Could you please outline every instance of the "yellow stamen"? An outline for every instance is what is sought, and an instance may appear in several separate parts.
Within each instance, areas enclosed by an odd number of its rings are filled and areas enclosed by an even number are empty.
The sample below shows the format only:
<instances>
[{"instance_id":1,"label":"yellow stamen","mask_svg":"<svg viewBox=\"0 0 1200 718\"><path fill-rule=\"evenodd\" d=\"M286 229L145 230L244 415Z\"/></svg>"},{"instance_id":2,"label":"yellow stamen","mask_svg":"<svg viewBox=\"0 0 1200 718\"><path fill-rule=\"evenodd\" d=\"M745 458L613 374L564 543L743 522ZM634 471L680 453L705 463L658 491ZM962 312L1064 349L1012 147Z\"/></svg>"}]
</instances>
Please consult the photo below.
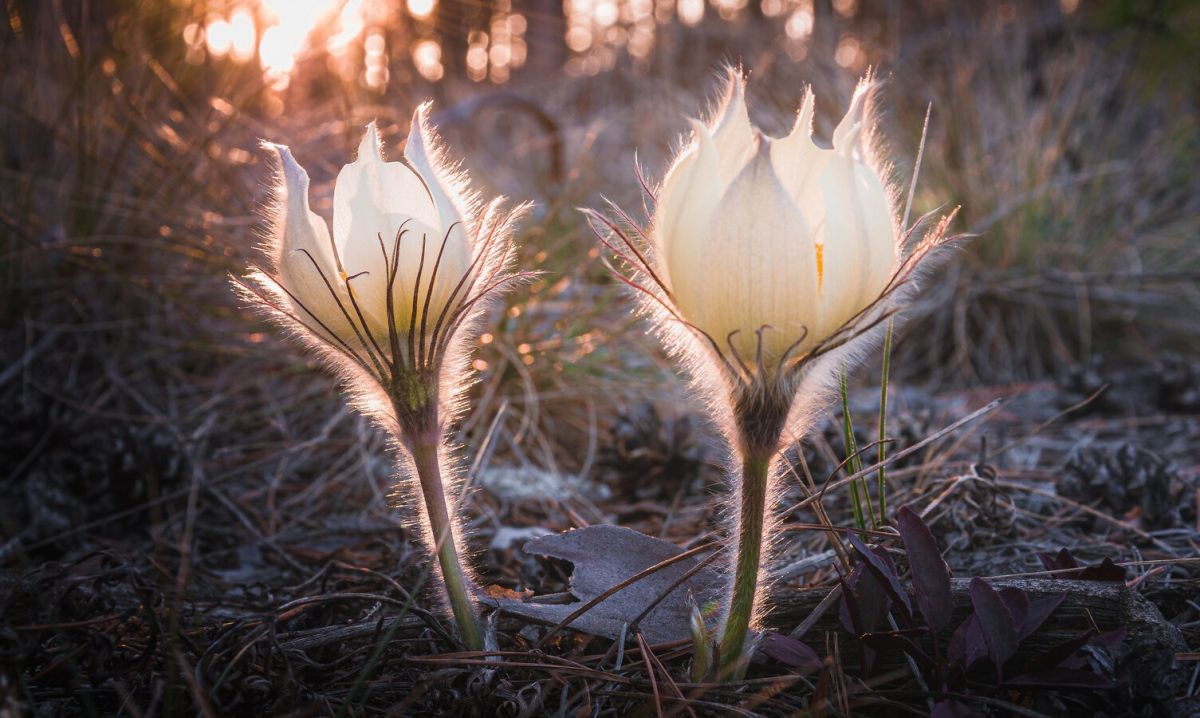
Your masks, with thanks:
<instances>
[{"instance_id":1,"label":"yellow stamen","mask_svg":"<svg viewBox=\"0 0 1200 718\"><path fill-rule=\"evenodd\" d=\"M824 244L815 244L816 252L816 266L818 277L818 289L820 289L823 281L823 258Z\"/></svg>"}]
</instances>

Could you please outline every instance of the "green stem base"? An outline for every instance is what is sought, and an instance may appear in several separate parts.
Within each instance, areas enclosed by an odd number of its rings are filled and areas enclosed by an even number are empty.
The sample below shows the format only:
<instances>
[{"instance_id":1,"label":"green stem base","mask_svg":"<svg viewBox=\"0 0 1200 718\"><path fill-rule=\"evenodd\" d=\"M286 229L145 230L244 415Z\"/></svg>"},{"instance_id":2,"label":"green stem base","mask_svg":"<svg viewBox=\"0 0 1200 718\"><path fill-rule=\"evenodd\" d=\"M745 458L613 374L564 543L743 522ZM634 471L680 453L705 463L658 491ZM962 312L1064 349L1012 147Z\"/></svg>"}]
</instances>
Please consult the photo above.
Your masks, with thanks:
<instances>
[{"instance_id":1,"label":"green stem base","mask_svg":"<svg viewBox=\"0 0 1200 718\"><path fill-rule=\"evenodd\" d=\"M747 642L750 623L754 616L758 584L771 457L750 455L743 459L735 569L731 591L731 598L720 639L720 660L719 675L724 680L739 680L745 675L749 657Z\"/></svg>"},{"instance_id":2,"label":"green stem base","mask_svg":"<svg viewBox=\"0 0 1200 718\"><path fill-rule=\"evenodd\" d=\"M459 558L446 501L439 455L441 438L435 422L434 428L415 438L411 445L412 454L421 487L434 546L448 600L462 640L468 650L479 651L484 649L483 639L468 589L468 582Z\"/></svg>"}]
</instances>

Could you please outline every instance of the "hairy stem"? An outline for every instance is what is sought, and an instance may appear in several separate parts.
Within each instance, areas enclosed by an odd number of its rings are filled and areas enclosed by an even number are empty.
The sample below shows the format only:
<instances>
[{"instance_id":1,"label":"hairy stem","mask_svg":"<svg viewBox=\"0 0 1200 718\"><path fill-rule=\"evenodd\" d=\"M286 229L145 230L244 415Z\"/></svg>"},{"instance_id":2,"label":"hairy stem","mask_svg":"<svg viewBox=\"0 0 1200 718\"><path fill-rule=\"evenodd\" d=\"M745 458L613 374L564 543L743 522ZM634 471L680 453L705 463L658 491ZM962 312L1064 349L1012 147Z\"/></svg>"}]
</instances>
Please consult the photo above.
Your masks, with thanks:
<instances>
[{"instance_id":1,"label":"hairy stem","mask_svg":"<svg viewBox=\"0 0 1200 718\"><path fill-rule=\"evenodd\" d=\"M748 663L747 636L754 613L757 596L770 467L773 452L758 452L744 456L743 460L736 552L736 561L730 601L720 640L720 676L727 680L739 680L744 674Z\"/></svg>"},{"instance_id":2,"label":"hairy stem","mask_svg":"<svg viewBox=\"0 0 1200 718\"><path fill-rule=\"evenodd\" d=\"M456 547L443 484L440 460L441 433L435 411L424 430L412 438L410 447L421 487L434 545L448 599L462 639L468 650L483 650L483 640L469 594L467 581Z\"/></svg>"}]
</instances>

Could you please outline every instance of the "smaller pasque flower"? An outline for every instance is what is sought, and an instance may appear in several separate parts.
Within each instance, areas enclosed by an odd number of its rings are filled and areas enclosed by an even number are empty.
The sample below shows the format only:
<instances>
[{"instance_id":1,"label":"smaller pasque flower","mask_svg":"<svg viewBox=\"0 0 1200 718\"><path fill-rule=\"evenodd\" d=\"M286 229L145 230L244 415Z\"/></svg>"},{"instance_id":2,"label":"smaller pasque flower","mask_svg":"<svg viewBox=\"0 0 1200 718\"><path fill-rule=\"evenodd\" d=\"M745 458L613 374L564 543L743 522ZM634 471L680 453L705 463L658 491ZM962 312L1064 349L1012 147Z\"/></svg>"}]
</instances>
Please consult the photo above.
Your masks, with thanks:
<instances>
[{"instance_id":1,"label":"smaller pasque flower","mask_svg":"<svg viewBox=\"0 0 1200 718\"><path fill-rule=\"evenodd\" d=\"M309 207L309 177L285 145L264 144L280 161L265 247L274 268L259 268L235 282L242 295L337 368L360 409L382 423L411 461L423 496L423 531L436 555L449 602L465 643L474 650L483 647L469 594L468 577L458 557L455 509L446 489L454 472L446 470L445 421L453 417L467 379L466 354L477 320L490 299L525 275L511 272L513 223L529 208L525 204L504 212L501 199L484 206L467 188L466 177L446 162L424 104L414 114L402 161L386 161L375 123L368 125L355 161L342 167L334 185L332 228Z\"/></svg>"},{"instance_id":2,"label":"smaller pasque flower","mask_svg":"<svg viewBox=\"0 0 1200 718\"><path fill-rule=\"evenodd\" d=\"M812 138L815 98L807 93L791 133L778 140L764 135L750 121L741 76L731 71L723 100L709 122L693 121L685 143L655 194L651 225L644 229L616 206L615 219L589 211L596 234L624 262L626 272L618 274L636 293L671 349L691 366L694 384L708 396L729 440L732 456L730 476L738 510L731 512L730 534L736 549L720 634L721 676L741 676L748 658L748 629L762 611L758 603L762 556L769 544L770 504L783 435L801 436L833 385L838 370L873 346L904 297L915 288L914 277L926 258L946 241L948 217L935 224L920 241L909 242L915 230L901 228L870 118L871 85L862 82L832 136L832 147L821 147Z\"/></svg>"}]
</instances>

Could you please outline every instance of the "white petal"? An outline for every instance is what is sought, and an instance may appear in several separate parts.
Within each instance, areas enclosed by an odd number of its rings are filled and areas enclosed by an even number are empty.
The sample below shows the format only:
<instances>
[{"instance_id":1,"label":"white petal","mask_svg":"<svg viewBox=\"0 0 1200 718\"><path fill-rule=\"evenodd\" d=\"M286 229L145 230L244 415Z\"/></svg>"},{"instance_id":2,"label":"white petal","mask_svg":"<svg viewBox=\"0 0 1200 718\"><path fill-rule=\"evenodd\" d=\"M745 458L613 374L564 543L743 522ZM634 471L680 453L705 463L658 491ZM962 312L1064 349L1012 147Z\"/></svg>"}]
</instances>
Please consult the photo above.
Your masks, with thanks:
<instances>
[{"instance_id":1,"label":"white petal","mask_svg":"<svg viewBox=\"0 0 1200 718\"><path fill-rule=\"evenodd\" d=\"M328 228L323 220L309 209L309 177L285 145L265 145L276 153L280 162L280 182L276 192L282 214L274 241L274 255L279 282L292 296L293 310L298 318L307 321L314 317L319 324L311 327L330 340L332 334L354 347L353 333L338 305L339 300L345 305L345 288L339 273ZM323 323L329 332L319 328Z\"/></svg>"},{"instance_id":2,"label":"white petal","mask_svg":"<svg viewBox=\"0 0 1200 718\"><path fill-rule=\"evenodd\" d=\"M659 252L658 267L664 270L661 277L673 293L694 291L698 284L702 288L706 281L700 273L704 269L696 264L703 257L704 248L711 230L713 214L725 188L720 180L719 158L711 136L703 124L693 121L694 142L664 183L654 221L654 234L656 246Z\"/></svg>"},{"instance_id":3,"label":"white petal","mask_svg":"<svg viewBox=\"0 0 1200 718\"><path fill-rule=\"evenodd\" d=\"M712 130L712 138L720 159L720 168L722 183L729 185L746 165L755 150L754 139L754 131L749 118L745 95L745 88L741 76L735 70L730 70L725 96L716 116L716 120Z\"/></svg>"},{"instance_id":4,"label":"white petal","mask_svg":"<svg viewBox=\"0 0 1200 718\"><path fill-rule=\"evenodd\" d=\"M402 163L384 162L375 125L371 123L360 145L358 159L343 168L337 179L334 196L334 239L355 300L380 344L386 347L388 334L387 295L389 264L398 234L404 229L400 242L400 270L393 288L393 311L397 324L406 332L414 288L404 280L415 281L423 240L426 244L427 261L423 277L427 278L442 237L437 209L425 184L415 170Z\"/></svg>"},{"instance_id":5,"label":"white petal","mask_svg":"<svg viewBox=\"0 0 1200 718\"><path fill-rule=\"evenodd\" d=\"M794 128L788 136L772 143L772 159L776 173L792 199L804 216L810 227L816 229L823 223L825 211L824 201L820 190L819 179L825 164L832 152L817 146L811 138L811 132L815 101L814 94L810 90L806 94Z\"/></svg>"},{"instance_id":6,"label":"white petal","mask_svg":"<svg viewBox=\"0 0 1200 718\"><path fill-rule=\"evenodd\" d=\"M758 348L757 330L763 327L762 346L764 364L771 366L811 328L816 316L816 261L813 240L802 217L772 169L768 139L759 137L762 146L724 194L717 207L711 230L693 258L699 282L689 283L687 291L677 294L677 301L687 317L711 335L724 351L731 341L743 362L753 366Z\"/></svg>"},{"instance_id":7,"label":"white petal","mask_svg":"<svg viewBox=\"0 0 1200 718\"><path fill-rule=\"evenodd\" d=\"M406 142L404 153L405 158L424 182L431 198L436 206L441 226L447 228L463 219L438 169L433 153L437 141L429 124L428 116L430 103L426 102L419 106L414 112L408 138Z\"/></svg>"},{"instance_id":8,"label":"white petal","mask_svg":"<svg viewBox=\"0 0 1200 718\"><path fill-rule=\"evenodd\" d=\"M671 257L677 243L687 251L686 244L707 231L712 211L723 190L718 174L719 160L709 132L703 124L693 120L693 139L690 145L682 151L664 180L660 190L653 220L653 236L656 258L656 273L672 292L674 285Z\"/></svg>"},{"instance_id":9,"label":"white petal","mask_svg":"<svg viewBox=\"0 0 1200 718\"><path fill-rule=\"evenodd\" d=\"M835 129L832 136L832 143L835 151L849 157L857 146L858 139L862 131L865 119L865 108L871 85L864 81L859 83L855 91L849 108Z\"/></svg>"},{"instance_id":10,"label":"white petal","mask_svg":"<svg viewBox=\"0 0 1200 718\"><path fill-rule=\"evenodd\" d=\"M868 238L869 254L864 300L869 303L877 299L888 283L894 270L894 264L897 254L897 236L893 212L885 186L875 171L863 163L856 163L855 169L860 209L863 215L865 231Z\"/></svg>"},{"instance_id":11,"label":"white petal","mask_svg":"<svg viewBox=\"0 0 1200 718\"><path fill-rule=\"evenodd\" d=\"M419 106L413 115L410 132L405 148L405 158L419 174L435 203L439 219L439 235L430 239L419 293L418 312L428 312L418 316L418 331L423 316L427 329L425 333L427 338L442 313L463 276L469 271L473 256L470 219L461 214L459 204L455 202L450 184L440 166L434 153L438 140L428 118L430 103L426 102ZM402 263L406 270L401 273L404 285L411 288L417 281L419 265L419 253L417 263ZM461 294L454 299L461 302L464 298Z\"/></svg>"},{"instance_id":12,"label":"white petal","mask_svg":"<svg viewBox=\"0 0 1200 718\"><path fill-rule=\"evenodd\" d=\"M827 165L821 179L827 210L826 220L819 239L823 244L823 274L819 328L822 336L828 336L878 297L891 274L894 252L891 212L883 185L867 166L839 154L833 157Z\"/></svg>"}]
</instances>

